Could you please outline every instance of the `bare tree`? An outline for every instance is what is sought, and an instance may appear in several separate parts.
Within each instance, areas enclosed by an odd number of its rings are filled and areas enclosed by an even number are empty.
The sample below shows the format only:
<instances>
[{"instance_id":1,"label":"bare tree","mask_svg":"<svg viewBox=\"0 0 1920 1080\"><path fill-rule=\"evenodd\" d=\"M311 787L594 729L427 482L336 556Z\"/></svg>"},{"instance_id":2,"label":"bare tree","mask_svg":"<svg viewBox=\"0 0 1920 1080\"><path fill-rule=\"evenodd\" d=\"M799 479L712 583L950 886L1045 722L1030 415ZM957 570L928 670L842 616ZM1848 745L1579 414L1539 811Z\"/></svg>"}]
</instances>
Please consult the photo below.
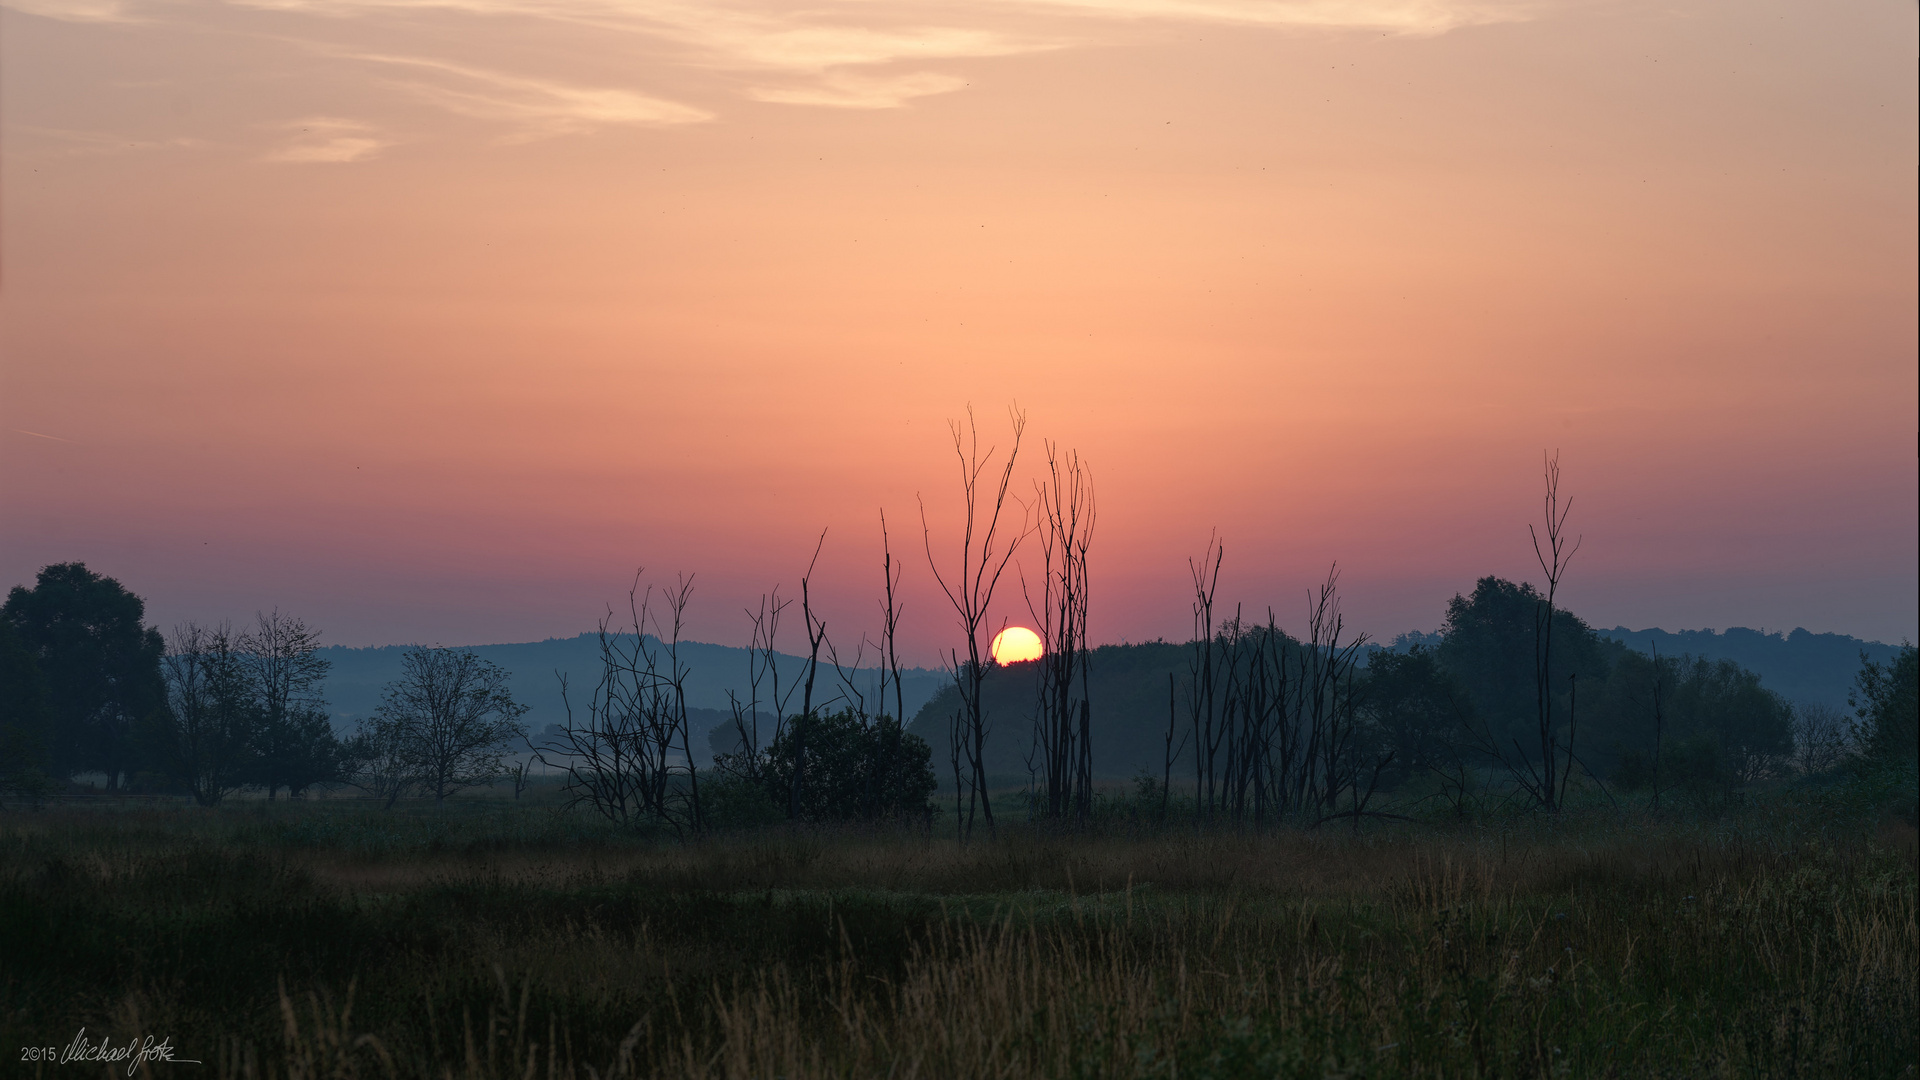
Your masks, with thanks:
<instances>
[{"instance_id":1,"label":"bare tree","mask_svg":"<svg viewBox=\"0 0 1920 1080\"><path fill-rule=\"evenodd\" d=\"M977 423L969 406L966 428L954 421L950 427L960 471L963 508L962 540L958 565L950 575L943 575L933 554L930 532L922 499L923 541L931 570L956 613L965 641L965 653L949 649L948 660L959 690L960 706L950 723L949 742L956 782L957 831L970 838L977 812L991 831L993 823L983 751L990 726L982 708L981 692L990 658L982 635L995 589L1028 529L1024 509L1019 530L1003 537L1002 518L1026 420L1022 412L1011 410L1013 442L1005 463L990 488L987 470L995 451L990 446L984 458L979 451ZM960 811L960 787L965 783L964 811Z\"/></svg>"},{"instance_id":2,"label":"bare tree","mask_svg":"<svg viewBox=\"0 0 1920 1080\"><path fill-rule=\"evenodd\" d=\"M1565 783L1572 770L1576 729L1569 730L1564 764L1559 761L1560 748L1553 728L1552 642L1557 591L1568 564L1580 545L1578 538L1569 542L1564 526L1571 509L1571 497L1563 504L1558 494L1560 471L1557 453L1545 459L1543 504L1546 536L1545 547L1538 531L1530 524L1529 529L1537 559L1545 575L1547 587L1535 614L1535 668L1539 769L1531 775L1528 786L1544 809L1555 812L1564 802ZM1524 754L1522 760L1531 770L1531 761Z\"/></svg>"},{"instance_id":3,"label":"bare tree","mask_svg":"<svg viewBox=\"0 0 1920 1080\"><path fill-rule=\"evenodd\" d=\"M347 755L351 765L348 781L382 803L390 809L400 798L411 795L420 786L421 772L415 745L405 719L377 714L361 719L356 733L347 745Z\"/></svg>"},{"instance_id":4,"label":"bare tree","mask_svg":"<svg viewBox=\"0 0 1920 1080\"><path fill-rule=\"evenodd\" d=\"M781 616L792 601L781 600L778 584L767 594L762 595L758 609L745 609L752 627L748 651L748 694L744 703L733 689L728 690L731 720L735 728L739 749L733 753L715 756L716 767L757 784L760 780L764 745L761 739L760 721L763 687L767 692L766 702L771 712L773 731L768 742L778 742L784 731L787 706L796 687L789 685L783 690L780 678L777 637Z\"/></svg>"},{"instance_id":5,"label":"bare tree","mask_svg":"<svg viewBox=\"0 0 1920 1080\"><path fill-rule=\"evenodd\" d=\"M293 797L313 783L337 778L338 751L321 688L332 663L318 656L319 632L296 617L283 614L276 608L270 613L257 613L255 627L235 638L235 645L243 659L260 712L260 729L256 739L255 774L271 801L280 787L286 786Z\"/></svg>"},{"instance_id":6,"label":"bare tree","mask_svg":"<svg viewBox=\"0 0 1920 1080\"><path fill-rule=\"evenodd\" d=\"M880 515L883 543L883 576L884 590L882 606L883 619L879 661L882 665L882 675L879 687L880 708L884 709L887 686L893 686L895 699L894 717L904 726L910 719L904 715L903 685L897 653L897 628L904 606L895 598L903 567L897 569L891 561L890 543L883 510Z\"/></svg>"},{"instance_id":7,"label":"bare tree","mask_svg":"<svg viewBox=\"0 0 1920 1080\"><path fill-rule=\"evenodd\" d=\"M1214 534L1209 540L1207 551L1199 560L1188 559L1194 592L1192 608L1194 632L1188 664L1188 712L1191 725L1191 744L1194 748L1196 822L1209 818L1213 807L1215 758L1220 744L1215 734L1218 684L1215 675L1215 650L1213 611L1219 572L1224 556L1224 546Z\"/></svg>"},{"instance_id":8,"label":"bare tree","mask_svg":"<svg viewBox=\"0 0 1920 1080\"><path fill-rule=\"evenodd\" d=\"M1091 474L1076 452L1062 456L1054 443L1045 445L1049 479L1035 485L1040 517L1034 542L1039 546L1042 584L1037 605L1022 573L1022 589L1046 647L1040 662L1034 735L1035 763L1045 778L1045 814L1057 820L1072 815L1084 821L1091 809L1091 750L1089 684L1090 653L1087 626L1089 587L1087 560L1096 514Z\"/></svg>"},{"instance_id":9,"label":"bare tree","mask_svg":"<svg viewBox=\"0 0 1920 1080\"><path fill-rule=\"evenodd\" d=\"M209 627L190 622L177 626L162 660L168 707L161 720L159 754L168 773L183 781L197 805L212 806L245 784L259 724L245 661L227 624Z\"/></svg>"},{"instance_id":10,"label":"bare tree","mask_svg":"<svg viewBox=\"0 0 1920 1080\"><path fill-rule=\"evenodd\" d=\"M823 529L807 571L801 579L803 621L809 644L809 653L802 690L802 711L788 722L794 726L795 765L789 795L788 818L797 820L801 815L806 773L806 736L814 718L814 693L820 651L826 641L826 625L823 618L817 617L810 604L810 581L827 533Z\"/></svg>"},{"instance_id":11,"label":"bare tree","mask_svg":"<svg viewBox=\"0 0 1920 1080\"><path fill-rule=\"evenodd\" d=\"M1802 774L1810 775L1827 771L1848 757L1853 748L1850 718L1840 709L1821 703L1799 704L1794 708L1793 727L1794 764Z\"/></svg>"},{"instance_id":12,"label":"bare tree","mask_svg":"<svg viewBox=\"0 0 1920 1080\"><path fill-rule=\"evenodd\" d=\"M1360 711L1362 687L1356 672L1365 634L1346 639L1338 592L1337 565L1309 601L1307 640L1296 641L1280 630L1271 609L1265 625L1247 625L1239 611L1217 626L1212 616L1223 553L1215 537L1202 558L1189 561L1194 590L1194 636L1184 680L1170 675L1165 769L1170 778L1171 762L1190 744L1194 750L1196 823L1226 815L1234 824L1259 823L1289 812L1307 815L1311 825L1338 818L1381 816L1367 807L1394 753L1377 753Z\"/></svg>"},{"instance_id":13,"label":"bare tree","mask_svg":"<svg viewBox=\"0 0 1920 1080\"><path fill-rule=\"evenodd\" d=\"M893 719L903 733L909 720L905 714L903 684L897 652L897 631L903 607L896 595L903 567L896 568L891 560L890 539L882 509L880 516L883 545L882 639L879 645L877 661L880 667L877 708L884 713L888 686L892 687L894 695ZM876 777L893 776L898 740L888 739L881 743L881 758L874 772ZM878 802L878 791L870 795L870 802Z\"/></svg>"},{"instance_id":14,"label":"bare tree","mask_svg":"<svg viewBox=\"0 0 1920 1080\"><path fill-rule=\"evenodd\" d=\"M696 832L704 826L684 687L690 670L680 657L681 636L694 582L685 576L660 595L665 617L654 607L654 588L640 589L641 571L629 592L630 631L616 630L610 613L602 619L598 635L602 672L587 702L587 718L578 721L563 676L561 696L569 718L564 728L535 748L536 759L562 773L571 805L588 804L611 821L626 825L655 820L681 833Z\"/></svg>"},{"instance_id":15,"label":"bare tree","mask_svg":"<svg viewBox=\"0 0 1920 1080\"><path fill-rule=\"evenodd\" d=\"M402 656L402 675L386 688L374 728L392 742L395 761L420 789L433 796L437 804L459 790L491 781L506 772L503 760L510 741L526 736L520 720L527 708L512 699L507 671L468 650L414 646Z\"/></svg>"},{"instance_id":16,"label":"bare tree","mask_svg":"<svg viewBox=\"0 0 1920 1080\"><path fill-rule=\"evenodd\" d=\"M1564 528L1572 499L1562 501L1558 494L1560 475L1557 453L1546 458L1544 496L1545 544L1535 526L1528 526L1537 559L1546 577L1547 587L1536 603L1534 614L1534 677L1536 693L1536 727L1531 748L1512 736L1503 744L1488 718L1463 718L1466 739L1476 753L1502 766L1518 792L1549 813L1562 808L1574 764L1581 763L1576 755L1577 715L1570 707L1577 698L1577 673L1569 675L1570 710L1567 737L1563 743L1555 729L1554 707L1555 691L1552 665L1557 589L1579 544L1578 538L1570 540ZM1656 677L1656 732L1664 726L1662 686Z\"/></svg>"}]
</instances>

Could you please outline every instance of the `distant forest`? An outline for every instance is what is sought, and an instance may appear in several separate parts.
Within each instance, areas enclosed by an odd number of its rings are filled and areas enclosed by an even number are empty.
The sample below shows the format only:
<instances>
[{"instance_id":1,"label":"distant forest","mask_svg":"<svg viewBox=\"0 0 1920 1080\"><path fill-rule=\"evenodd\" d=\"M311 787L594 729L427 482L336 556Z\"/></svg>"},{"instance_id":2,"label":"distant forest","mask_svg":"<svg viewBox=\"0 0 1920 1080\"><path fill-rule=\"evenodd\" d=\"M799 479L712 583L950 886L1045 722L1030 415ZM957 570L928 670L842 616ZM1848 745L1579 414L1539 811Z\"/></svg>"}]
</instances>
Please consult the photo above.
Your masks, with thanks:
<instances>
[{"instance_id":1,"label":"distant forest","mask_svg":"<svg viewBox=\"0 0 1920 1080\"><path fill-rule=\"evenodd\" d=\"M1644 790L1714 798L1760 783L1825 775L1859 761L1908 777L1916 751L1916 652L1834 635L1596 630L1557 599L1580 538L1568 529L1557 455L1543 457L1542 520L1528 530L1543 585L1486 577L1446 602L1441 630L1378 645L1344 627L1336 564L1312 598L1303 622L1247 621L1216 593L1226 548L1217 535L1190 561L1192 632L1187 641L1095 646L1088 637L1094 501L1091 472L1077 454L1050 442L1030 501L1009 496L1025 416L1011 412L1013 448L997 465L970 418L952 428L965 512L957 560L942 565L926 535L927 566L952 610L954 635L941 672L899 663L900 573L882 513L880 634L830 640L811 579L825 532L795 596L763 595L741 649L684 640L693 580L634 585L627 613L578 638L474 648L327 649L317 628L276 608L243 625L182 623L166 635L146 624L142 598L78 562L48 566L0 607L0 790L42 798L91 773L115 789L184 794L207 806L241 790L293 796L347 785L388 805L511 780L516 798L540 772L607 820L682 834L772 821L931 816L944 789L960 836L993 826L996 799L1044 819L1086 821L1118 780L1164 820L1179 797L1198 820L1256 824L1389 815L1373 797L1394 792L1410 807L1439 799L1461 815L1490 799L1557 813L1568 801ZM1043 647L1037 660L1001 666L989 655L1000 586L1015 581ZM805 656L778 648L803 636Z\"/></svg>"},{"instance_id":2,"label":"distant forest","mask_svg":"<svg viewBox=\"0 0 1920 1080\"><path fill-rule=\"evenodd\" d=\"M1768 689L1795 703L1844 708L1864 654L1878 663L1891 662L1898 647L1839 634L1815 634L1799 628L1790 634L1769 634L1744 628L1671 632L1657 629L1636 631L1620 627L1595 632L1644 654L1656 644L1661 655L1733 661L1757 675ZM475 653L510 672L515 698L529 706L526 722L535 731L565 720L555 672L568 674L574 686L598 675L600 663L596 634L584 633L575 637L473 647ZM326 681L326 697L335 729L343 734L378 707L382 688L398 674L405 646L363 647L323 646L316 655L333 665ZM696 729L705 730L728 720L727 691L742 691L749 649L705 643L682 643L690 658L688 698ZM914 718L953 678L935 668L903 668L907 714ZM1361 666L1377 651L1403 653L1416 645L1439 646L1443 632L1401 634L1385 646L1370 644L1361 650ZM1095 651L1094 664L1130 668L1145 661L1121 658L1131 650L1153 650L1166 643L1103 646ZM807 657L781 654L780 662L797 671ZM1109 706L1097 694L1095 708L1103 717ZM872 683L876 675L864 669L861 677Z\"/></svg>"},{"instance_id":3,"label":"distant forest","mask_svg":"<svg viewBox=\"0 0 1920 1080\"><path fill-rule=\"evenodd\" d=\"M1725 631L1595 630L1571 611L1556 614L1566 673L1581 677L1582 740L1593 749L1587 763L1606 774L1617 772L1632 747L1651 741L1651 688L1645 682L1656 651L1690 712L1675 722L1683 737L1706 732L1743 753L1791 754L1793 718L1842 722L1864 660L1891 665L1901 648L1837 634L1768 634L1739 627ZM1532 617L1540 598L1528 587L1489 576L1449 604L1447 624L1438 632L1401 634L1385 647L1368 643L1356 651L1358 709L1391 724L1396 711L1424 711L1428 726L1442 729L1471 716L1520 722L1532 713ZM1195 643L1155 642L1095 647L1088 661L1095 776L1110 780L1163 771L1170 686L1187 681ZM988 681L987 701L993 722L988 768L1010 780L1025 773L1036 673L1029 663L996 670ZM933 744L960 703L950 679L908 727ZM1424 758L1412 749L1401 755L1398 774L1416 770ZM1175 754L1176 771L1191 768L1191 749Z\"/></svg>"}]
</instances>

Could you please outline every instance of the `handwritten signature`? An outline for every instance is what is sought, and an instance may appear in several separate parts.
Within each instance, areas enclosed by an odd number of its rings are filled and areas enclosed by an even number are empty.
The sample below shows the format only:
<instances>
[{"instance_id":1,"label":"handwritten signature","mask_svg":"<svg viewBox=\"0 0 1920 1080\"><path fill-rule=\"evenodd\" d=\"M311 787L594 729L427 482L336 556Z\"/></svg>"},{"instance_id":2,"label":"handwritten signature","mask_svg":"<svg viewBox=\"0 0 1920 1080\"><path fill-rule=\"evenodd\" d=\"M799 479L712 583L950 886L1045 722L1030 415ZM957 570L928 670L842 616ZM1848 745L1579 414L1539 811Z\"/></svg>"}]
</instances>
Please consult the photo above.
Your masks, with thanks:
<instances>
[{"instance_id":1,"label":"handwritten signature","mask_svg":"<svg viewBox=\"0 0 1920 1080\"><path fill-rule=\"evenodd\" d=\"M157 1041L151 1036L131 1038L124 1045L117 1045L107 1036L96 1041L88 1038L84 1026L63 1051L51 1046L28 1046L21 1049L22 1062L71 1063L95 1063L116 1064L125 1060L129 1077L134 1075L142 1065L151 1062L178 1064L202 1064L199 1060L175 1058L170 1035Z\"/></svg>"}]
</instances>

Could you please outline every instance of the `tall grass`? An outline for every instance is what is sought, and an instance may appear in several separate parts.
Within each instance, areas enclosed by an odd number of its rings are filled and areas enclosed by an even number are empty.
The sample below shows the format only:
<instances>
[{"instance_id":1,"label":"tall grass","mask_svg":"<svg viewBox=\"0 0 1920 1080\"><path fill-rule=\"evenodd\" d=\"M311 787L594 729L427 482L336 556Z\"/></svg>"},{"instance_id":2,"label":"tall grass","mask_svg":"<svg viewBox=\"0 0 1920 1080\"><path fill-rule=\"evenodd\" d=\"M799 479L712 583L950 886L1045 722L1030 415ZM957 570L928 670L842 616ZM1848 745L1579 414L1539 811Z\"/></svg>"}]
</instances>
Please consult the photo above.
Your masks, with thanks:
<instances>
[{"instance_id":1,"label":"tall grass","mask_svg":"<svg viewBox=\"0 0 1920 1080\"><path fill-rule=\"evenodd\" d=\"M1687 821L1517 818L1480 827L1403 826L1247 835L1119 828L1072 835L1018 829L966 846L925 830L767 831L680 845L641 840L531 806L389 814L347 805L0 814L0 1025L10 1046L66 1044L79 1027L117 1039L170 1036L193 1074L226 1077L647 1077L1914 1076L1920 1003L1914 829L1902 823L1849 831L1790 808Z\"/></svg>"}]
</instances>

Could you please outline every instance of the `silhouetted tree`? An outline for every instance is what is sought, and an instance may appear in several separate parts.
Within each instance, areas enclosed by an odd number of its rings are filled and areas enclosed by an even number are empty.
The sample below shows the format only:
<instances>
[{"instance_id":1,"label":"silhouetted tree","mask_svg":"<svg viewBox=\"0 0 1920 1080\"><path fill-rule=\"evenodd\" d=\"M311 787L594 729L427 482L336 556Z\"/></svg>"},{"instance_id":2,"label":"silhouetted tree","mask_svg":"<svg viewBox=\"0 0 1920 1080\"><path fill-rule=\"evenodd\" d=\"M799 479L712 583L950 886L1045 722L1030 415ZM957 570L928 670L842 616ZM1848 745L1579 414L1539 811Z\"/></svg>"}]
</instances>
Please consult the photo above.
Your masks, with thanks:
<instances>
[{"instance_id":1,"label":"silhouetted tree","mask_svg":"<svg viewBox=\"0 0 1920 1080\"><path fill-rule=\"evenodd\" d=\"M45 684L49 718L47 747L52 775L64 778L85 771L105 772L110 788L117 788L136 766L138 730L164 707L165 692L159 667L165 644L159 631L143 625L144 602L113 579L94 573L79 562L50 565L41 570L32 589L15 585L0 612L33 658Z\"/></svg>"},{"instance_id":2,"label":"silhouetted tree","mask_svg":"<svg viewBox=\"0 0 1920 1080\"><path fill-rule=\"evenodd\" d=\"M602 671L588 700L585 721L577 720L564 676L560 683L568 722L533 748L541 763L560 772L572 805L586 804L609 820L621 824L662 823L681 833L700 831L704 825L684 687L690 671L680 657L681 636L693 580L684 576L662 596L667 618L661 620L651 585L641 594L639 573L629 593L630 632L616 632L609 616L602 619L598 637Z\"/></svg>"},{"instance_id":3,"label":"silhouetted tree","mask_svg":"<svg viewBox=\"0 0 1920 1080\"><path fill-rule=\"evenodd\" d=\"M1452 741L1457 725L1458 700L1463 696L1452 679L1440 666L1431 650L1417 644L1404 654L1380 651L1369 657L1366 672L1366 697L1361 711L1384 745L1392 749L1397 769L1401 776L1448 767L1452 760Z\"/></svg>"},{"instance_id":4,"label":"silhouetted tree","mask_svg":"<svg viewBox=\"0 0 1920 1080\"><path fill-rule=\"evenodd\" d=\"M459 790L491 781L505 773L504 759L509 743L526 735L519 719L527 708L512 700L508 672L468 650L414 646L402 656L402 676L388 684L372 724L362 729L376 749L386 749L397 771L438 803Z\"/></svg>"},{"instance_id":5,"label":"silhouetted tree","mask_svg":"<svg viewBox=\"0 0 1920 1080\"><path fill-rule=\"evenodd\" d=\"M957 615L965 642L965 652L950 649L947 658L960 694L960 707L953 716L949 732L949 748L956 786L957 831L970 838L977 812L991 830L993 825L984 755L990 722L982 707L981 691L990 659L983 633L996 586L1027 531L1024 516L1019 530L1006 540L1001 533L1002 518L1025 424L1025 414L1012 411L1013 443L1005 463L991 489L982 483L994 452L991 447L983 458L979 452L977 427L970 407L965 430L957 421L949 425L960 470L963 513L959 563L951 578L942 574L932 551L930 530L922 501L923 540L930 568Z\"/></svg>"},{"instance_id":6,"label":"silhouetted tree","mask_svg":"<svg viewBox=\"0 0 1920 1080\"><path fill-rule=\"evenodd\" d=\"M415 742L411 736L409 721L402 718L376 713L360 720L355 733L346 743L343 755L348 782L382 802L385 807L391 808L398 799L411 795L418 789L422 775Z\"/></svg>"},{"instance_id":7,"label":"silhouetted tree","mask_svg":"<svg viewBox=\"0 0 1920 1080\"><path fill-rule=\"evenodd\" d=\"M1848 700L1858 719L1856 739L1867 759L1879 766L1914 772L1920 752L1920 660L1912 643L1903 643L1893 660L1886 664L1875 663L1862 654L1862 666Z\"/></svg>"},{"instance_id":8,"label":"silhouetted tree","mask_svg":"<svg viewBox=\"0 0 1920 1080\"><path fill-rule=\"evenodd\" d=\"M1539 691L1542 621L1550 611L1553 647L1547 652L1549 689L1570 699L1575 676L1590 686L1606 679L1614 647L1605 646L1585 623L1529 586L1489 577L1479 580L1471 596L1452 598L1436 659L1459 681L1471 704L1462 713L1462 742L1471 755L1506 771L1526 797L1545 808L1537 724L1541 715ZM1569 745L1566 733L1555 730L1550 744L1563 756ZM1556 800L1565 771L1556 767Z\"/></svg>"},{"instance_id":9,"label":"silhouetted tree","mask_svg":"<svg viewBox=\"0 0 1920 1080\"><path fill-rule=\"evenodd\" d=\"M728 688L730 718L735 728L738 746L745 751L729 758L736 766L748 770L739 777L758 784L757 770L763 747L761 735L762 702L767 703L772 729L769 738L776 739L783 733L787 707L796 688L790 681L783 689L780 675L777 636L781 617L791 601L781 599L778 584L767 594L762 595L758 610L746 609L752 628L747 652L748 668L747 698L743 701L735 690Z\"/></svg>"},{"instance_id":10,"label":"silhouetted tree","mask_svg":"<svg viewBox=\"0 0 1920 1080\"><path fill-rule=\"evenodd\" d=\"M803 623L809 645L809 653L802 685L802 709L799 715L789 719L786 734L791 741L792 767L789 773L788 813L789 819L798 819L802 814L802 805L807 779L807 736L815 718L814 693L821 649L826 642L826 625L823 619L816 615L810 604L810 581L826 536L824 529L806 573L801 578L801 596Z\"/></svg>"},{"instance_id":11,"label":"silhouetted tree","mask_svg":"<svg viewBox=\"0 0 1920 1080\"><path fill-rule=\"evenodd\" d=\"M197 804L211 807L248 782L259 738L265 725L247 659L228 625L209 627L189 622L176 627L163 662L168 707L153 728L152 747L163 774L183 785Z\"/></svg>"},{"instance_id":12,"label":"silhouetted tree","mask_svg":"<svg viewBox=\"0 0 1920 1080\"><path fill-rule=\"evenodd\" d=\"M257 614L255 626L236 640L261 717L254 743L253 781L264 787L271 801L280 787L287 787L290 796L297 796L313 784L340 778L342 747L333 733L321 688L331 663L317 655L320 634L301 620L275 610L269 614Z\"/></svg>"},{"instance_id":13,"label":"silhouetted tree","mask_svg":"<svg viewBox=\"0 0 1920 1080\"><path fill-rule=\"evenodd\" d=\"M1793 720L1793 759L1796 770L1805 776L1823 773L1834 768L1847 758L1853 746L1848 718L1840 709L1823 703L1808 703L1795 706Z\"/></svg>"},{"instance_id":14,"label":"silhouetted tree","mask_svg":"<svg viewBox=\"0 0 1920 1080\"><path fill-rule=\"evenodd\" d=\"M33 655L8 620L0 618L0 793L15 793L36 796L44 795L51 785L48 773L49 710L47 688Z\"/></svg>"},{"instance_id":15,"label":"silhouetted tree","mask_svg":"<svg viewBox=\"0 0 1920 1080\"><path fill-rule=\"evenodd\" d=\"M1033 542L1039 547L1042 583L1037 603L1022 574L1022 588L1046 649L1041 658L1033 743L1037 759L1028 766L1044 774L1044 813L1055 820L1072 814L1084 821L1092 806L1092 754L1088 676L1090 649L1088 638L1089 580L1087 558L1096 516L1091 474L1076 452L1063 457L1054 443L1045 443L1049 478L1035 485L1040 518Z\"/></svg>"},{"instance_id":16,"label":"silhouetted tree","mask_svg":"<svg viewBox=\"0 0 1920 1080\"><path fill-rule=\"evenodd\" d=\"M1730 660L1684 659L1679 666L1680 676L1671 690L1670 707L1678 735L1692 741L1692 754L1714 758L1713 776L1728 787L1772 777L1784 768L1792 753L1792 708L1784 699L1761 685L1759 676Z\"/></svg>"},{"instance_id":17,"label":"silhouetted tree","mask_svg":"<svg viewBox=\"0 0 1920 1080\"><path fill-rule=\"evenodd\" d=\"M764 752L757 768L749 769L732 754L720 763L736 776L758 775L770 802L786 802L794 789L793 774L799 765L798 744L801 737L806 738L810 778L795 820L816 821L924 817L930 810L929 799L935 789L931 747L917 736L906 732L895 718L888 716L869 717L854 707L796 717Z\"/></svg>"},{"instance_id":18,"label":"silhouetted tree","mask_svg":"<svg viewBox=\"0 0 1920 1080\"><path fill-rule=\"evenodd\" d=\"M1565 743L1566 757L1563 763L1559 757L1554 722L1555 685L1552 668L1554 617L1557 589L1572 556L1577 552L1579 540L1569 542L1563 526L1571 509L1571 497L1562 505L1558 492L1560 472L1557 453L1545 462L1544 525L1547 540L1543 548L1540 534L1530 525L1530 536L1547 585L1534 616L1534 660L1538 750L1538 772L1531 772L1530 790L1549 813L1558 809L1563 801L1566 782L1572 772L1577 719L1572 710L1577 693L1578 672L1569 675L1569 727Z\"/></svg>"}]
</instances>

